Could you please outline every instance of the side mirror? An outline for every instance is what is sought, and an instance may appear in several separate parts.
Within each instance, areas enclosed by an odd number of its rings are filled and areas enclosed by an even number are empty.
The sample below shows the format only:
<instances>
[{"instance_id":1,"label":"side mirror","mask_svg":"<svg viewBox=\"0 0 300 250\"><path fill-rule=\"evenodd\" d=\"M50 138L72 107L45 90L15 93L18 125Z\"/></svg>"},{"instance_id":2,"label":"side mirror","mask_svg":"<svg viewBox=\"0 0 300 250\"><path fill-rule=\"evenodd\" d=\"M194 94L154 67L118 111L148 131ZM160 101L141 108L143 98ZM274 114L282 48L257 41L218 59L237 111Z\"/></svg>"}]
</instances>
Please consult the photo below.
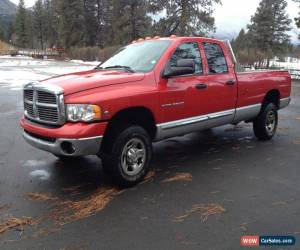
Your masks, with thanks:
<instances>
[{"instance_id":1,"label":"side mirror","mask_svg":"<svg viewBox=\"0 0 300 250\"><path fill-rule=\"evenodd\" d=\"M193 59L179 59L177 62L176 66L171 66L168 64L163 73L163 77L166 78L168 78L174 76L186 75L195 73L195 63Z\"/></svg>"}]
</instances>

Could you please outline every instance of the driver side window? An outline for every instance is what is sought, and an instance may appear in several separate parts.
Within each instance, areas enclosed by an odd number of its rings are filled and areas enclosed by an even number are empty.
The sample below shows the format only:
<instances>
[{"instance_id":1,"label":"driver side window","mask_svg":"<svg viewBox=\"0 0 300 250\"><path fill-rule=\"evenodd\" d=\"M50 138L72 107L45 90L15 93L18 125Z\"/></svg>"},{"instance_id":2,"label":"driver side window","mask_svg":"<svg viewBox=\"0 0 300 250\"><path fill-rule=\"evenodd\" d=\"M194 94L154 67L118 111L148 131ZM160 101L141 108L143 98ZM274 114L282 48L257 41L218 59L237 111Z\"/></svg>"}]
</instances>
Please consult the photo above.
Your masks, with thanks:
<instances>
[{"instance_id":1,"label":"driver side window","mask_svg":"<svg viewBox=\"0 0 300 250\"><path fill-rule=\"evenodd\" d=\"M178 47L172 56L170 60L170 65L171 67L175 67L177 65L177 61L181 59L193 59L195 63L195 74L203 74L202 60L199 47L197 42L189 42L183 44Z\"/></svg>"}]
</instances>

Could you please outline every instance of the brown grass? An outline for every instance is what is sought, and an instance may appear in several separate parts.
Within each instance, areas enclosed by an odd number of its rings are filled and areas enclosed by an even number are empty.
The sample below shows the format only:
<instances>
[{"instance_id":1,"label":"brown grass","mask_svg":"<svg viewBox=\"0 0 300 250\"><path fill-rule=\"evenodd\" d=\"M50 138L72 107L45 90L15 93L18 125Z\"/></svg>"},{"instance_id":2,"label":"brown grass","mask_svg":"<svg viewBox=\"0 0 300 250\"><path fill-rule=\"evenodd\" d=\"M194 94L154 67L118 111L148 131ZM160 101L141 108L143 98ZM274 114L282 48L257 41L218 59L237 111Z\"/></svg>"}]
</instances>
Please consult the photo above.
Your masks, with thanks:
<instances>
[{"instance_id":1,"label":"brown grass","mask_svg":"<svg viewBox=\"0 0 300 250\"><path fill-rule=\"evenodd\" d=\"M33 225L34 223L34 221L29 217L16 218L12 217L13 218L10 218L6 221L4 223L0 224L0 234L2 234L6 232L11 230L16 229L23 231L24 230L24 226L29 225Z\"/></svg>"},{"instance_id":2,"label":"brown grass","mask_svg":"<svg viewBox=\"0 0 300 250\"><path fill-rule=\"evenodd\" d=\"M102 211L116 196L123 192L115 188L101 188L96 191L90 196L82 200L74 201L69 200L60 202L55 206L54 215L58 221L61 225L82 219L89 217L93 215L98 212Z\"/></svg>"},{"instance_id":3,"label":"brown grass","mask_svg":"<svg viewBox=\"0 0 300 250\"><path fill-rule=\"evenodd\" d=\"M43 220L51 219L55 224L61 226L68 223L89 217L102 210L118 195L124 191L118 189L109 187L104 188L100 188L85 198L78 200L66 200L56 197L51 196L47 194L32 193L27 195L31 200L38 201L53 201L53 206L51 206L49 215L43 217ZM69 189L72 191L74 189Z\"/></svg>"},{"instance_id":4,"label":"brown grass","mask_svg":"<svg viewBox=\"0 0 300 250\"><path fill-rule=\"evenodd\" d=\"M184 215L176 217L174 221L177 222L181 222L185 220L187 218L194 214L200 214L203 222L207 220L209 216L221 214L225 212L226 211L222 206L218 204L213 203L211 204L197 204L192 207L192 209L186 211L186 212Z\"/></svg>"},{"instance_id":5,"label":"brown grass","mask_svg":"<svg viewBox=\"0 0 300 250\"><path fill-rule=\"evenodd\" d=\"M191 174L189 173L176 173L176 175L172 177L166 179L161 182L162 183L167 183L179 181L189 182L192 181L193 178Z\"/></svg>"},{"instance_id":6,"label":"brown grass","mask_svg":"<svg viewBox=\"0 0 300 250\"><path fill-rule=\"evenodd\" d=\"M5 204L4 205L0 205L0 211L3 210L5 210L9 208L9 205Z\"/></svg>"},{"instance_id":7,"label":"brown grass","mask_svg":"<svg viewBox=\"0 0 300 250\"><path fill-rule=\"evenodd\" d=\"M47 194L35 193L31 193L27 194L27 195L30 200L38 201L42 201L57 200L57 198L55 197L53 197Z\"/></svg>"},{"instance_id":8,"label":"brown grass","mask_svg":"<svg viewBox=\"0 0 300 250\"><path fill-rule=\"evenodd\" d=\"M300 145L300 139L296 139L293 143L297 145Z\"/></svg>"},{"instance_id":9,"label":"brown grass","mask_svg":"<svg viewBox=\"0 0 300 250\"><path fill-rule=\"evenodd\" d=\"M74 47L70 48L68 52L67 51L68 56L72 59L78 59L86 61L99 61L103 62L112 56L121 46L112 46L108 47L101 49L97 47L88 47L80 48Z\"/></svg>"},{"instance_id":10,"label":"brown grass","mask_svg":"<svg viewBox=\"0 0 300 250\"><path fill-rule=\"evenodd\" d=\"M154 170L150 170L147 175L146 175L144 179L140 184L144 184L150 182L152 182L155 176L156 176L156 172Z\"/></svg>"}]
</instances>

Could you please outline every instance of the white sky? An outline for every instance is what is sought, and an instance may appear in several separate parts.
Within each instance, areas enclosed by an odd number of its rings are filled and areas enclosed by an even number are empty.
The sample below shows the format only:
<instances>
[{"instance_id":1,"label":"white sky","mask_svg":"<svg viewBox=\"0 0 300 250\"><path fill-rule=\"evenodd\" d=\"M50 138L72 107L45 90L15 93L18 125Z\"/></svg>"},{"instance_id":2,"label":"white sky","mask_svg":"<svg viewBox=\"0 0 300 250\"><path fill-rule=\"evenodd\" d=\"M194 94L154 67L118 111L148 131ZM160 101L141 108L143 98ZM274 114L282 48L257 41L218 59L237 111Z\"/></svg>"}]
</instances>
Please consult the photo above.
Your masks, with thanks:
<instances>
[{"instance_id":1,"label":"white sky","mask_svg":"<svg viewBox=\"0 0 300 250\"><path fill-rule=\"evenodd\" d=\"M254 13L259 4L260 0L222 0L223 3L222 6L216 6L214 16L216 20L217 36L222 36L222 38L231 38L237 35L241 28L246 26L249 22L251 17ZM294 3L292 0L288 0L288 13L292 19L297 16L300 11L299 4ZM294 29L290 33L294 41L296 41L298 32L293 20L293 24ZM26 6L30 7L34 4L35 0L25 0ZM19 0L9 0L18 5Z\"/></svg>"}]
</instances>

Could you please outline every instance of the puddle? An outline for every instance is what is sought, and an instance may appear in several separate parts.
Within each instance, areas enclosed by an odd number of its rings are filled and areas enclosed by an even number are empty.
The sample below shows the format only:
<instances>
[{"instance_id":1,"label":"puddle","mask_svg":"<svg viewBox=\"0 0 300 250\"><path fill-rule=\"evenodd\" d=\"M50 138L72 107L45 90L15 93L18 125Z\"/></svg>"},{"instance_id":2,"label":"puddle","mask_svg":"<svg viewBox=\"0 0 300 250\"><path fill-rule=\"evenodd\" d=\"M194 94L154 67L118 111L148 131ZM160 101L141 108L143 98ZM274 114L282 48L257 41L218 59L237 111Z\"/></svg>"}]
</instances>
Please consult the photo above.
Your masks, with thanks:
<instances>
[{"instance_id":1,"label":"puddle","mask_svg":"<svg viewBox=\"0 0 300 250\"><path fill-rule=\"evenodd\" d=\"M50 179L50 175L49 172L48 172L45 170L36 170L31 172L30 171L30 175L31 177L35 177L39 179L40 180L46 180Z\"/></svg>"}]
</instances>

